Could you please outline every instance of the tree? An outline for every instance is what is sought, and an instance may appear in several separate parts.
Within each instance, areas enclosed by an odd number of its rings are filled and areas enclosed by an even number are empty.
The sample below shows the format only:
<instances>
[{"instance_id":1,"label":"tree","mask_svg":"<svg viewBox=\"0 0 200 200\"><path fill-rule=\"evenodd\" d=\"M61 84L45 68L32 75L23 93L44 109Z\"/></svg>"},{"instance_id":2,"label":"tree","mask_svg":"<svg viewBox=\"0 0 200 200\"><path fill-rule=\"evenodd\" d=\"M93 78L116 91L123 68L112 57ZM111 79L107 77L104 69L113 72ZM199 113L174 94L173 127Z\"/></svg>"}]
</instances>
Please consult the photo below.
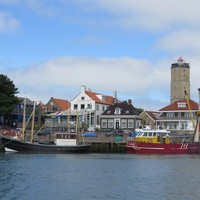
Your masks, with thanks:
<instances>
[{"instance_id":1,"label":"tree","mask_svg":"<svg viewBox=\"0 0 200 200\"><path fill-rule=\"evenodd\" d=\"M139 108L135 108L136 112L139 114L141 114L144 110L145 109Z\"/></svg>"},{"instance_id":2,"label":"tree","mask_svg":"<svg viewBox=\"0 0 200 200\"><path fill-rule=\"evenodd\" d=\"M0 74L0 117L1 115L4 119L10 115L12 111L16 108L16 105L20 103L20 100L15 96L18 92L18 88L16 88L14 84L6 75Z\"/></svg>"}]
</instances>

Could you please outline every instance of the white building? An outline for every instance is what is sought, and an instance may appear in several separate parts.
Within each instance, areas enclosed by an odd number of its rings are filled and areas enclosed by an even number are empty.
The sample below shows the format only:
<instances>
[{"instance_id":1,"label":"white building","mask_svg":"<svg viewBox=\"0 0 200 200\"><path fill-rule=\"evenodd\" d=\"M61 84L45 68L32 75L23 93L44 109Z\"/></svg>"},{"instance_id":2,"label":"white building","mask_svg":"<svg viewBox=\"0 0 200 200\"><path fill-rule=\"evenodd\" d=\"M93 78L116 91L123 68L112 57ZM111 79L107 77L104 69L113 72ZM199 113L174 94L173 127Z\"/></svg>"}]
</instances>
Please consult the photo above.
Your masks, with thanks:
<instances>
[{"instance_id":1,"label":"white building","mask_svg":"<svg viewBox=\"0 0 200 200\"><path fill-rule=\"evenodd\" d=\"M88 89L87 90L85 86L81 86L81 90L79 94L71 101L71 111L78 111L83 112L85 113L82 119L88 126L89 128L89 130L93 130L96 128L100 128L100 116L108 107L110 105L116 102L117 102L116 94L116 92L114 96L102 95L104 94L96 93Z\"/></svg>"}]
</instances>

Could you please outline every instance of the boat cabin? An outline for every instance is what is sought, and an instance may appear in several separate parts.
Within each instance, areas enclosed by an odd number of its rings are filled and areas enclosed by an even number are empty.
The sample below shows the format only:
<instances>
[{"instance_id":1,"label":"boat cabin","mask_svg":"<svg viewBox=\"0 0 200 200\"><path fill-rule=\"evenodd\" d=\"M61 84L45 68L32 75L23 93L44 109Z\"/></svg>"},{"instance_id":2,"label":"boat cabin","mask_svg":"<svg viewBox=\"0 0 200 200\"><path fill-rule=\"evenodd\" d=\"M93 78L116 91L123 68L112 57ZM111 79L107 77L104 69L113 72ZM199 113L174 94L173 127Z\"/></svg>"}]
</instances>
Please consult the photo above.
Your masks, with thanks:
<instances>
[{"instance_id":1,"label":"boat cabin","mask_svg":"<svg viewBox=\"0 0 200 200\"><path fill-rule=\"evenodd\" d=\"M77 135L74 133L57 133L55 136L54 143L59 146L73 146L77 145Z\"/></svg>"},{"instance_id":2,"label":"boat cabin","mask_svg":"<svg viewBox=\"0 0 200 200\"><path fill-rule=\"evenodd\" d=\"M134 141L140 142L155 143L170 143L170 131L164 130L147 130L141 129L136 132L139 133L135 137Z\"/></svg>"}]
</instances>

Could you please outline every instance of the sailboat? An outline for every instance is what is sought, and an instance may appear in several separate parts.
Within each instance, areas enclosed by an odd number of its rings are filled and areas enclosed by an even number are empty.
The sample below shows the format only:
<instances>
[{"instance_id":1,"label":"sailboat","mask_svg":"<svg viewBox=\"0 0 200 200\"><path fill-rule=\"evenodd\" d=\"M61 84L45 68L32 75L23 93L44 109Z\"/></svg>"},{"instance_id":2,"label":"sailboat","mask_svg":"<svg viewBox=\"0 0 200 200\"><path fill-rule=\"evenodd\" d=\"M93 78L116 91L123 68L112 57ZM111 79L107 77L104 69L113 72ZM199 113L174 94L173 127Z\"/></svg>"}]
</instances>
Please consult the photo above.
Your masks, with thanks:
<instances>
[{"instance_id":1,"label":"sailboat","mask_svg":"<svg viewBox=\"0 0 200 200\"><path fill-rule=\"evenodd\" d=\"M34 123L35 103L34 101L34 106L32 114L31 138L30 141L26 141L24 136L26 124L25 121L26 99L25 98L24 101L24 108L23 121L22 136L19 138L13 137L15 138L10 138L2 136L1 137L3 146L4 146L6 150L10 150L22 153L36 153L55 154L59 154L80 153L86 153L90 152L91 144L77 144L77 134L75 133L66 133L68 132L62 133L55 133L55 137L54 142L53 144L43 144L36 142L34 142L34 136L33 131Z\"/></svg>"}]
</instances>

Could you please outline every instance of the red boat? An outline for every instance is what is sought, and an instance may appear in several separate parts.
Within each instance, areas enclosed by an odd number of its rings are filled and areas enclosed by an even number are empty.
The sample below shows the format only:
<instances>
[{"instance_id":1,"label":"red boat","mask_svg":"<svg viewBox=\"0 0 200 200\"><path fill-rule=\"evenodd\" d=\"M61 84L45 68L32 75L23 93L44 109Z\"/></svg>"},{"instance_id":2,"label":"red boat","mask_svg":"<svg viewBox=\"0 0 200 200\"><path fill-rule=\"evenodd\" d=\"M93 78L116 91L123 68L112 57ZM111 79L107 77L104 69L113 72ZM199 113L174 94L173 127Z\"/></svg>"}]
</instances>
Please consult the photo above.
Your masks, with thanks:
<instances>
[{"instance_id":1,"label":"red boat","mask_svg":"<svg viewBox=\"0 0 200 200\"><path fill-rule=\"evenodd\" d=\"M200 152L199 131L199 121L200 111L197 118L197 124L194 135L175 136L171 136L170 132L165 130L151 130L143 129L138 131L136 136L129 139L126 145L126 152L132 154L199 154Z\"/></svg>"},{"instance_id":2,"label":"red boat","mask_svg":"<svg viewBox=\"0 0 200 200\"><path fill-rule=\"evenodd\" d=\"M171 144L160 144L140 142L133 141L129 141L126 146L126 152L132 154L198 154L199 152L199 144L198 142L194 143L189 143Z\"/></svg>"}]
</instances>

